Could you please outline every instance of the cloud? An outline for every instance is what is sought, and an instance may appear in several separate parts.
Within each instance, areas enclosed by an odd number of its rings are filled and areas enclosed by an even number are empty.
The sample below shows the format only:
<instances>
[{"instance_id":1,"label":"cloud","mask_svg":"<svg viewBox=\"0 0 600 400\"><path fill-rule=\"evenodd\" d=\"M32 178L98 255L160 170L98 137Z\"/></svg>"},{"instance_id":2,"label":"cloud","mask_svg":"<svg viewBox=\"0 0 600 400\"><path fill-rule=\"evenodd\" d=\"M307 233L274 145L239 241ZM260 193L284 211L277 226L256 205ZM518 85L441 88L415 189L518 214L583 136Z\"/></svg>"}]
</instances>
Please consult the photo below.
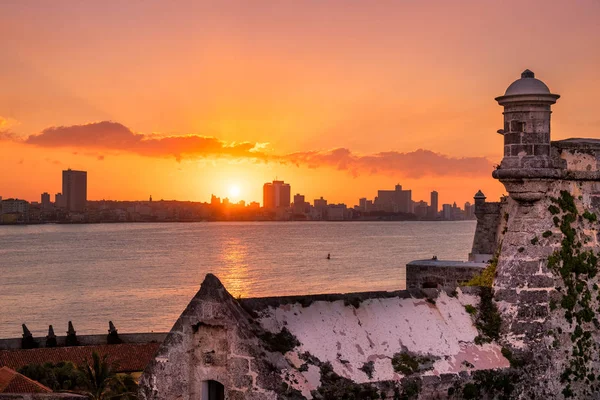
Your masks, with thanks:
<instances>
[{"instance_id":1,"label":"cloud","mask_svg":"<svg viewBox=\"0 0 600 400\"><path fill-rule=\"evenodd\" d=\"M14 119L1 116L0 117L0 129L5 130L10 127L16 126L19 125L19 121L18 121Z\"/></svg>"},{"instance_id":2,"label":"cloud","mask_svg":"<svg viewBox=\"0 0 600 400\"><path fill-rule=\"evenodd\" d=\"M104 160L104 155L89 152L127 152L150 157L173 157L179 161L185 158L196 159L213 159L219 157L228 157L233 159L275 162L313 168L332 168L348 172L354 176L365 174L378 174L409 178L419 178L429 176L488 177L493 168L491 163L486 157L469 157L457 158L427 150L421 149L411 152L390 151L364 155L353 152L345 147L324 151L312 151L278 155L267 152L267 144L247 142L227 143L216 138L192 134L180 136L146 135L135 133L125 126L116 122L104 121L82 125L52 127L44 130L39 134L29 136L23 143L43 147L64 147L83 150L85 154L92 154L99 160Z\"/></svg>"},{"instance_id":3,"label":"cloud","mask_svg":"<svg viewBox=\"0 0 600 400\"><path fill-rule=\"evenodd\" d=\"M310 168L331 167L341 170L348 171L354 176L366 173L371 174L397 175L407 178L419 178L427 176L454 176L477 177L489 176L493 168L491 162L485 157L473 157L455 158L428 150L421 149L411 152L402 153L394 151L382 152L370 155L358 155L345 148L339 148L330 151L322 152L303 152L286 155L286 160L299 166L304 165Z\"/></svg>"},{"instance_id":4,"label":"cloud","mask_svg":"<svg viewBox=\"0 0 600 400\"><path fill-rule=\"evenodd\" d=\"M0 142L3 141L9 141L18 142L22 140L17 134L8 130L0 130Z\"/></svg>"},{"instance_id":5,"label":"cloud","mask_svg":"<svg viewBox=\"0 0 600 400\"><path fill-rule=\"evenodd\" d=\"M178 161L185 157L195 158L213 156L225 156L262 158L265 153L256 150L260 144L245 142L228 144L216 138L198 135L169 136L145 135L135 133L125 126L116 122L105 121L81 125L51 127L44 130L39 134L30 136L24 141L28 144L44 147L60 147L81 148L97 150L124 151L152 157L175 157Z\"/></svg>"}]
</instances>

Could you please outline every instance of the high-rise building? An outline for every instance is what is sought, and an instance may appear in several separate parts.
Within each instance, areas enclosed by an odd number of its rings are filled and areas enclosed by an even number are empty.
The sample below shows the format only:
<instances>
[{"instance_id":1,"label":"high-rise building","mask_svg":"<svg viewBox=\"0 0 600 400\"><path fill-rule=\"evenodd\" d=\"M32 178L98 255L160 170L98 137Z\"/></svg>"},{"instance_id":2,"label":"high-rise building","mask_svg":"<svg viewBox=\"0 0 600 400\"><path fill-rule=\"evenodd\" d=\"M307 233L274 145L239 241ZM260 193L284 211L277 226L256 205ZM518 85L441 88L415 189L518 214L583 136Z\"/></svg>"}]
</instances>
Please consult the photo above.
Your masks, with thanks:
<instances>
[{"instance_id":1,"label":"high-rise building","mask_svg":"<svg viewBox=\"0 0 600 400\"><path fill-rule=\"evenodd\" d=\"M307 208L308 204L305 200L305 196L300 194L296 194L294 197L293 208L293 212L296 214L301 214L309 212Z\"/></svg>"},{"instance_id":2,"label":"high-rise building","mask_svg":"<svg viewBox=\"0 0 600 400\"><path fill-rule=\"evenodd\" d=\"M267 209L285 208L290 207L291 193L291 187L283 181L274 180L272 183L265 183L263 187L263 207Z\"/></svg>"},{"instance_id":3,"label":"high-rise building","mask_svg":"<svg viewBox=\"0 0 600 400\"><path fill-rule=\"evenodd\" d=\"M396 212L409 213L413 212L412 201L412 190L403 190L401 185L397 184L394 190L378 190L378 195L374 202L374 206L379 210L389 212Z\"/></svg>"},{"instance_id":4,"label":"high-rise building","mask_svg":"<svg viewBox=\"0 0 600 400\"><path fill-rule=\"evenodd\" d=\"M414 214L418 216L416 217L422 218L426 217L428 213L429 209L427 202L423 201L419 201L414 204Z\"/></svg>"},{"instance_id":5,"label":"high-rise building","mask_svg":"<svg viewBox=\"0 0 600 400\"><path fill-rule=\"evenodd\" d=\"M327 204L327 200L322 197L319 198L321 199L315 199L313 203L315 208L326 208L328 203Z\"/></svg>"},{"instance_id":6,"label":"high-rise building","mask_svg":"<svg viewBox=\"0 0 600 400\"><path fill-rule=\"evenodd\" d=\"M65 209L69 212L84 212L87 204L87 171L77 171L69 169L64 171L63 172L63 178L62 183Z\"/></svg>"},{"instance_id":7,"label":"high-rise building","mask_svg":"<svg viewBox=\"0 0 600 400\"><path fill-rule=\"evenodd\" d=\"M442 218L445 220L452 220L453 218L453 206L449 204L443 204L442 207Z\"/></svg>"},{"instance_id":8,"label":"high-rise building","mask_svg":"<svg viewBox=\"0 0 600 400\"><path fill-rule=\"evenodd\" d=\"M65 207L64 200L64 196L60 193L56 193L55 196L55 207L58 209L64 209Z\"/></svg>"},{"instance_id":9,"label":"high-rise building","mask_svg":"<svg viewBox=\"0 0 600 400\"><path fill-rule=\"evenodd\" d=\"M436 191L432 191L431 193L430 202L430 206L428 214L429 214L429 217L435 217L437 216L439 211L438 198L438 192Z\"/></svg>"},{"instance_id":10,"label":"high-rise building","mask_svg":"<svg viewBox=\"0 0 600 400\"><path fill-rule=\"evenodd\" d=\"M51 204L50 197L49 193L45 192L41 194L41 206L43 210L47 210L51 208Z\"/></svg>"}]
</instances>

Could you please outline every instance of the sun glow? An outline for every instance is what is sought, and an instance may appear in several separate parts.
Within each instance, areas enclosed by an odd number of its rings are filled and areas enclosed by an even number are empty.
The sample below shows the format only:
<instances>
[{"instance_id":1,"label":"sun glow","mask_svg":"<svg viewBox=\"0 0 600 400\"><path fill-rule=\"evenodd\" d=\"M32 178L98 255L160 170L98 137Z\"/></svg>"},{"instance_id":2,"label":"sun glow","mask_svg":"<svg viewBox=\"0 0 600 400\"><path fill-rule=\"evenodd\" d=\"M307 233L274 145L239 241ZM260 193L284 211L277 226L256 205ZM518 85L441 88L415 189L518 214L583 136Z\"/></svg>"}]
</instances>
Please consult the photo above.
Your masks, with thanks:
<instances>
[{"instance_id":1,"label":"sun glow","mask_svg":"<svg viewBox=\"0 0 600 400\"><path fill-rule=\"evenodd\" d=\"M232 185L229 189L229 194L232 199L236 199L240 196L241 192L240 187L236 185Z\"/></svg>"}]
</instances>

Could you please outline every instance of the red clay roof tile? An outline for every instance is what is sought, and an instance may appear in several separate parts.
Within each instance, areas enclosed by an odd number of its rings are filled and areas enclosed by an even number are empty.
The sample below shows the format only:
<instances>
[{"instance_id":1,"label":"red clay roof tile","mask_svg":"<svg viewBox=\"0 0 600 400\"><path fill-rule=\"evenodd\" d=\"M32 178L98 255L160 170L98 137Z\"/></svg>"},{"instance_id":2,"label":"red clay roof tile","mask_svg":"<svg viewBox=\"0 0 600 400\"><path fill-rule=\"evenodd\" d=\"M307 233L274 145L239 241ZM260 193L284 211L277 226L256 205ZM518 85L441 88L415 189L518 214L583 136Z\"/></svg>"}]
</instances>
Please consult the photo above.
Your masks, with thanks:
<instances>
[{"instance_id":1,"label":"red clay roof tile","mask_svg":"<svg viewBox=\"0 0 600 400\"><path fill-rule=\"evenodd\" d=\"M160 344L161 343L152 343L136 344L129 343L125 344L47 348L10 350L0 350L0 367L6 366L15 370L32 363L43 364L47 362L56 363L63 361L70 361L78 365L82 365L86 359L91 361L92 357L92 352L96 351L101 356L108 355L107 360L114 365L117 372L128 372L143 371L146 366L154 356Z\"/></svg>"}]
</instances>

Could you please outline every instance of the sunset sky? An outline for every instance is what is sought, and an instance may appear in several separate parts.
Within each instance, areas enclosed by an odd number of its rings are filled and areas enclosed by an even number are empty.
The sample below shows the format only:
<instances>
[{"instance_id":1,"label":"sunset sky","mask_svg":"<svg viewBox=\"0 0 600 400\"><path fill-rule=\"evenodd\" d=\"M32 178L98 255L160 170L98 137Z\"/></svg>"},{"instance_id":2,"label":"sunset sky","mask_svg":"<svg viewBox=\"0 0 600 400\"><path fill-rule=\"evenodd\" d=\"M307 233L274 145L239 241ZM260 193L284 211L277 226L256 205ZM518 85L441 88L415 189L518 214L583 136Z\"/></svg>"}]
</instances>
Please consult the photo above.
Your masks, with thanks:
<instances>
[{"instance_id":1,"label":"sunset sky","mask_svg":"<svg viewBox=\"0 0 600 400\"><path fill-rule=\"evenodd\" d=\"M392 188L397 183L413 190L413 200L428 199L430 190L440 191L440 204L455 201L462 205L480 188L493 200L505 191L490 175L502 154L502 137L495 132L502 126L502 109L494 100L527 67L562 97L554 107L552 138L600 137L600 2L596 0L536 1L297 0L293 1L43 1L7 0L0 7L0 196L39 201L40 192L60 192L61 170L69 168L88 170L88 199L141 200L146 198L209 201L211 193L225 198L233 185L240 188L239 200L262 201L262 184L278 177L311 200L322 195L332 202L358 203L358 197L374 198L377 188Z\"/></svg>"}]
</instances>

